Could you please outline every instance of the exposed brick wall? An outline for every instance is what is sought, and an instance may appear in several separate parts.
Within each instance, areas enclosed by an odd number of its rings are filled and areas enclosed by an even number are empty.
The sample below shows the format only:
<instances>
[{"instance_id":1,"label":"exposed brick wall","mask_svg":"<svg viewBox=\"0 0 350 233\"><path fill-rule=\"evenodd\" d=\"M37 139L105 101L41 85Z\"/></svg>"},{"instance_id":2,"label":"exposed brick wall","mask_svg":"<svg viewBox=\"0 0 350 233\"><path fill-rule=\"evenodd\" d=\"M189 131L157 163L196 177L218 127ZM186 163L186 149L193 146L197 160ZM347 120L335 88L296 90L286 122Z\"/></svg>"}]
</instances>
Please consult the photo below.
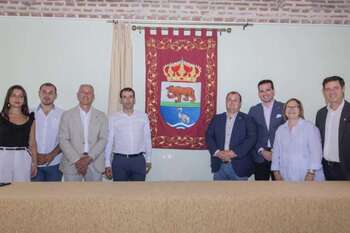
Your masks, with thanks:
<instances>
[{"instance_id":1,"label":"exposed brick wall","mask_svg":"<svg viewBox=\"0 0 350 233\"><path fill-rule=\"evenodd\" d=\"M204 22L233 22L272 23L311 24L350 24L350 0L228 0L224 1L218 0L0 0L0 16L18 16L51 17L88 18L146 20L166 20Z\"/></svg>"}]
</instances>

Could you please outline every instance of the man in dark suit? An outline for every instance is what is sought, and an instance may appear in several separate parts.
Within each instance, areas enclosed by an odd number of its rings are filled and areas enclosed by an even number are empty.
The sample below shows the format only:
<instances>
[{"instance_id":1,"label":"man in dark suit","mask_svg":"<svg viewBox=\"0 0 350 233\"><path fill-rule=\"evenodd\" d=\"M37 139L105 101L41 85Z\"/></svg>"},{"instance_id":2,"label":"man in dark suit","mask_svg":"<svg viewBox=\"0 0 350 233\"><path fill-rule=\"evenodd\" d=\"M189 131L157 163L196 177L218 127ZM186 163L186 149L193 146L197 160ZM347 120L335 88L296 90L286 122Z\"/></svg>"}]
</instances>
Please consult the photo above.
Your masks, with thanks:
<instances>
[{"instance_id":1,"label":"man in dark suit","mask_svg":"<svg viewBox=\"0 0 350 233\"><path fill-rule=\"evenodd\" d=\"M274 141L276 131L279 126L284 123L283 114L283 103L279 102L274 99L275 94L273 81L269 80L263 80L258 83L258 95L261 101L262 102L250 108L248 115L252 117L256 126L257 130L257 141L253 151L252 150L255 167L255 171L254 175L256 180L269 180L271 175L272 180L274 180L273 174L271 171L272 149Z\"/></svg>"},{"instance_id":2,"label":"man in dark suit","mask_svg":"<svg viewBox=\"0 0 350 233\"><path fill-rule=\"evenodd\" d=\"M320 130L323 148L323 160L322 162L326 179L327 180L350 180L350 103L344 100L345 92L345 82L340 76L332 76L324 79L323 82L323 92L327 105L318 111L316 118L316 125Z\"/></svg>"},{"instance_id":3,"label":"man in dark suit","mask_svg":"<svg viewBox=\"0 0 350 233\"><path fill-rule=\"evenodd\" d=\"M241 102L241 95L237 92L232 91L227 94L226 99L226 112L221 114L217 114L212 120L206 132L206 141L211 157L211 169L214 174L214 180L247 180L252 173L254 168L250 152L256 141L256 131L255 126L251 118L246 114L240 112Z\"/></svg>"}]
</instances>

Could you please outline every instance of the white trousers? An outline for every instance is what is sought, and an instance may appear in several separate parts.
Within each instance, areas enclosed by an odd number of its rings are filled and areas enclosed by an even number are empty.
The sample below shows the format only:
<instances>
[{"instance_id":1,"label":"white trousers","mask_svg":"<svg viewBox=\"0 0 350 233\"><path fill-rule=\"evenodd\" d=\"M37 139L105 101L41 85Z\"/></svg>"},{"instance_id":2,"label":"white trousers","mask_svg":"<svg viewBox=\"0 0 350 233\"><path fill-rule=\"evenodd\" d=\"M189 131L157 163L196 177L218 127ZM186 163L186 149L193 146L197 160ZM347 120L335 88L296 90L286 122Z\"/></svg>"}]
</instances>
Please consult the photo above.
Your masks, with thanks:
<instances>
[{"instance_id":1,"label":"white trousers","mask_svg":"<svg viewBox=\"0 0 350 233\"><path fill-rule=\"evenodd\" d=\"M30 181L31 177L31 167L32 159L29 153L25 150L0 150L0 182L21 182Z\"/></svg>"}]
</instances>

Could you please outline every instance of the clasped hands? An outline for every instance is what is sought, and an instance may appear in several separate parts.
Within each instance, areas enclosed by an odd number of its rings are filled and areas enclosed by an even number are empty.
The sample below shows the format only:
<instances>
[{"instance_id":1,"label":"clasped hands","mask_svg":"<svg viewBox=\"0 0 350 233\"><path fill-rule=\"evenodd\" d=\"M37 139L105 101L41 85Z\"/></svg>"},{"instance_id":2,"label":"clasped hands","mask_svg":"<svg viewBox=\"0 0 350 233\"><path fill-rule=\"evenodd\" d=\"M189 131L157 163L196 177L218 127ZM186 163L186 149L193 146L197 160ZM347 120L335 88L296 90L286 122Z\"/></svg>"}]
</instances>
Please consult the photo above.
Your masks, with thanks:
<instances>
[{"instance_id":1,"label":"clasped hands","mask_svg":"<svg viewBox=\"0 0 350 233\"><path fill-rule=\"evenodd\" d=\"M261 154L264 158L264 159L268 161L272 161L272 151L267 150L263 149L261 152Z\"/></svg>"},{"instance_id":2,"label":"clasped hands","mask_svg":"<svg viewBox=\"0 0 350 233\"><path fill-rule=\"evenodd\" d=\"M76 163L75 161L75 166L77 170L78 174L83 175L81 176L85 176L87 172L88 166L91 163L92 159L89 155L83 155Z\"/></svg>"},{"instance_id":3,"label":"clasped hands","mask_svg":"<svg viewBox=\"0 0 350 233\"><path fill-rule=\"evenodd\" d=\"M221 150L216 153L216 157L220 158L222 161L227 162L231 161L233 158L237 157L237 154L232 150Z\"/></svg>"},{"instance_id":4,"label":"clasped hands","mask_svg":"<svg viewBox=\"0 0 350 233\"><path fill-rule=\"evenodd\" d=\"M37 153L37 163L38 165L42 165L46 164L49 165L51 163L55 156L50 153L46 154Z\"/></svg>"}]
</instances>

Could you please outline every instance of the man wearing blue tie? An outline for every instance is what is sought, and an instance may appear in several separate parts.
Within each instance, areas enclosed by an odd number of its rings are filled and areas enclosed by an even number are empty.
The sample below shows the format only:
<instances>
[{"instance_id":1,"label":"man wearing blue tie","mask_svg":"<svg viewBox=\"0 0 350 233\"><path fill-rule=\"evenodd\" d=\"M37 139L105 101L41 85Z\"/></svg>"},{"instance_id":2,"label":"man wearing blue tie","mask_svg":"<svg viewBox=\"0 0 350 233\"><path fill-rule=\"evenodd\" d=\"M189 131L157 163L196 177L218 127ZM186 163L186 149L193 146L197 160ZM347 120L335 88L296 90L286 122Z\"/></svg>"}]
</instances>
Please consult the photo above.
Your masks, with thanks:
<instances>
[{"instance_id":1,"label":"man wearing blue tie","mask_svg":"<svg viewBox=\"0 0 350 233\"><path fill-rule=\"evenodd\" d=\"M255 125L252 120L247 114L240 112L242 98L238 92L232 91L226 95L226 112L216 115L210 123L206 132L206 141L211 157L211 169L214 175L214 180L247 180L253 172L254 167L250 152L256 141L256 132Z\"/></svg>"},{"instance_id":2,"label":"man wearing blue tie","mask_svg":"<svg viewBox=\"0 0 350 233\"><path fill-rule=\"evenodd\" d=\"M258 95L261 101L262 102L250 108L248 115L252 117L256 126L257 130L257 141L253 151L252 150L254 161L255 167L255 171L254 175L256 180L269 180L271 176L272 180L274 180L273 174L271 171L272 149L274 141L276 131L279 126L284 123L283 113L283 103L279 102L274 99L275 94L273 81L269 80L263 80L258 83Z\"/></svg>"}]
</instances>

